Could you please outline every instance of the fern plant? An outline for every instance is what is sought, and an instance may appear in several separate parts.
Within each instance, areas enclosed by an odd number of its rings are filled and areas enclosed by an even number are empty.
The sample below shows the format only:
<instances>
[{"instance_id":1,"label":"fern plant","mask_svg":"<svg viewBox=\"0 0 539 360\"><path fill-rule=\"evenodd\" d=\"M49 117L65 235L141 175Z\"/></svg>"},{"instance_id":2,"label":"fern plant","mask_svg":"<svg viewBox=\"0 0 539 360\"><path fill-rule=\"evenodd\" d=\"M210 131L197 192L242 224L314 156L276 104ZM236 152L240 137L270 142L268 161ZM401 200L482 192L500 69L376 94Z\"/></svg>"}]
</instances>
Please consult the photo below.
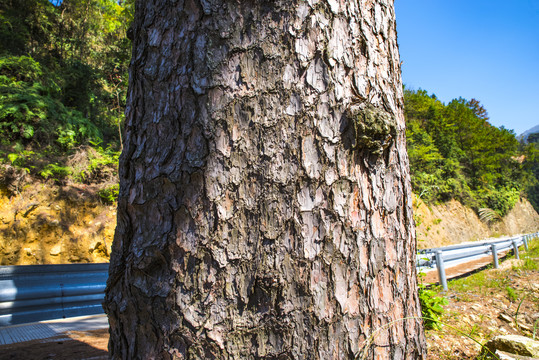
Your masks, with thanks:
<instances>
[{"instance_id":1,"label":"fern plant","mask_svg":"<svg viewBox=\"0 0 539 360\"><path fill-rule=\"evenodd\" d=\"M58 181L65 178L71 175L72 171L69 167L62 166L57 163L50 163L52 164L48 164L38 173L45 179L53 178Z\"/></svg>"},{"instance_id":2,"label":"fern plant","mask_svg":"<svg viewBox=\"0 0 539 360\"><path fill-rule=\"evenodd\" d=\"M502 220L502 217L495 210L488 208L480 208L478 211L480 220L487 223L494 223Z\"/></svg>"},{"instance_id":3,"label":"fern plant","mask_svg":"<svg viewBox=\"0 0 539 360\"><path fill-rule=\"evenodd\" d=\"M79 144L87 143L89 140L100 141L102 137L100 130L79 111L66 107L60 100L60 88L53 79L47 77L42 70L41 64L30 57L25 56L0 57L0 135L11 141L20 141L50 144L55 143L65 149L70 149Z\"/></svg>"}]
</instances>

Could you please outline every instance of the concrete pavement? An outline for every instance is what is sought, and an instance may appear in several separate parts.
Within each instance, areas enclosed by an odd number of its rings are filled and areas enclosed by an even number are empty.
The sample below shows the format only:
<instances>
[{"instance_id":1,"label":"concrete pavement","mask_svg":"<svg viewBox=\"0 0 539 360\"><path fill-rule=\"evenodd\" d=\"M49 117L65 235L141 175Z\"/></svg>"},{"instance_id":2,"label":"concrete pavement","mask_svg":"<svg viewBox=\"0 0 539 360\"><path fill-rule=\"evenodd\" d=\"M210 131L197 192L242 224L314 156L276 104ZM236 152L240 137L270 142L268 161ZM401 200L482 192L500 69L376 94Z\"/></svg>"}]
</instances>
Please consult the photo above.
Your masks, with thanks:
<instances>
[{"instance_id":1,"label":"concrete pavement","mask_svg":"<svg viewBox=\"0 0 539 360\"><path fill-rule=\"evenodd\" d=\"M100 315L77 317L62 319L26 324L16 325L4 327L0 327L0 345L6 345L26 341L44 339L61 335L69 331L87 331L108 328L108 319L104 313Z\"/></svg>"}]
</instances>

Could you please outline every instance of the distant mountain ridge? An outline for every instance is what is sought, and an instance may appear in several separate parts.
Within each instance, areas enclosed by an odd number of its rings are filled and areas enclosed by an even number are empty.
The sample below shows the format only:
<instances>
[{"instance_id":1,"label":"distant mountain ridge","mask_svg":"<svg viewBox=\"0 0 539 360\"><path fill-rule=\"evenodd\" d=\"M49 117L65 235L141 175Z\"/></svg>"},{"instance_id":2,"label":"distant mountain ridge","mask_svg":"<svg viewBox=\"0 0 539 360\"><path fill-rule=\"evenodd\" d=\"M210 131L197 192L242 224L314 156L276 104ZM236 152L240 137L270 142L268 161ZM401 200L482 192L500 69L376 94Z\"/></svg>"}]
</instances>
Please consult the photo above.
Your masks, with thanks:
<instances>
[{"instance_id":1,"label":"distant mountain ridge","mask_svg":"<svg viewBox=\"0 0 539 360\"><path fill-rule=\"evenodd\" d=\"M537 125L518 136L518 139L522 139L522 140L526 141L529 135L535 133L539 133L539 125Z\"/></svg>"}]
</instances>

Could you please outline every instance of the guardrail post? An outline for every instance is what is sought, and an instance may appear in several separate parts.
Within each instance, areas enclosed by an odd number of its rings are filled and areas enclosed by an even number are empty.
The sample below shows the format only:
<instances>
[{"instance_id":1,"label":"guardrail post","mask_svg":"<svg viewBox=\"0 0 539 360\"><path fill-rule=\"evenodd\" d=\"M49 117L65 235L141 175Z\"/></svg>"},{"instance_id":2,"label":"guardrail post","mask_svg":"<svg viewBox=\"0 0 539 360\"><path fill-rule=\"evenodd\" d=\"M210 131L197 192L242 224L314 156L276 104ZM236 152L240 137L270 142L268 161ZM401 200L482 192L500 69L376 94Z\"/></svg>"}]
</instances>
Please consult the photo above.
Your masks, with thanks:
<instances>
[{"instance_id":1,"label":"guardrail post","mask_svg":"<svg viewBox=\"0 0 539 360\"><path fill-rule=\"evenodd\" d=\"M498 259L497 248L496 244L492 244L491 247L492 254L494 267L496 269L500 268L499 267L499 263Z\"/></svg>"},{"instance_id":2,"label":"guardrail post","mask_svg":"<svg viewBox=\"0 0 539 360\"><path fill-rule=\"evenodd\" d=\"M528 243L528 236L524 236L523 239L524 245L526 252L529 250Z\"/></svg>"},{"instance_id":3,"label":"guardrail post","mask_svg":"<svg viewBox=\"0 0 539 360\"><path fill-rule=\"evenodd\" d=\"M516 240L514 240L512 241L514 252L516 259L520 259L519 254L518 246Z\"/></svg>"},{"instance_id":4,"label":"guardrail post","mask_svg":"<svg viewBox=\"0 0 539 360\"><path fill-rule=\"evenodd\" d=\"M436 261L437 267L440 283L442 286L444 291L448 291L447 281L444 262L442 254L442 251L438 250L437 252L436 250Z\"/></svg>"}]
</instances>

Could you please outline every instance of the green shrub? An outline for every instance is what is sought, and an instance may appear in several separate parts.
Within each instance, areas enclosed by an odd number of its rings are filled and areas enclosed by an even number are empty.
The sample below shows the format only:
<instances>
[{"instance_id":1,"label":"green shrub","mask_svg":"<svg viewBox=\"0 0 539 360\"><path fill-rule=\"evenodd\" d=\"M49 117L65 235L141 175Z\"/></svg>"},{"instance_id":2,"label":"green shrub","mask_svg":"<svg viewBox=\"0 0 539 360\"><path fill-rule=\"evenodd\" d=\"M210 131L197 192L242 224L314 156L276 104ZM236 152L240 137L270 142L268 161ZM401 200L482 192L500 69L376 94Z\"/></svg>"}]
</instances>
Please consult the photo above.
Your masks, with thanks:
<instances>
[{"instance_id":1,"label":"green shrub","mask_svg":"<svg viewBox=\"0 0 539 360\"><path fill-rule=\"evenodd\" d=\"M9 56L5 57L0 57L0 76L5 76L10 77L12 81L32 82L40 79L43 75L43 71L41 65L30 56Z\"/></svg>"},{"instance_id":2,"label":"green shrub","mask_svg":"<svg viewBox=\"0 0 539 360\"><path fill-rule=\"evenodd\" d=\"M447 298L437 296L437 293L433 290L427 289L424 284L419 284L419 298L421 306L422 315L425 327L426 330L433 329L437 330L441 329L441 325L440 320L442 315L444 311L443 306L448 304Z\"/></svg>"},{"instance_id":3,"label":"green shrub","mask_svg":"<svg viewBox=\"0 0 539 360\"><path fill-rule=\"evenodd\" d=\"M488 187L480 190L476 192L476 196L479 200L483 207L491 209L495 211L501 216L505 216L515 205L519 201L520 197L520 190L515 187L505 187L497 189L492 187Z\"/></svg>"},{"instance_id":4,"label":"green shrub","mask_svg":"<svg viewBox=\"0 0 539 360\"><path fill-rule=\"evenodd\" d=\"M539 270L539 241L537 237L528 241L528 251L523 252L523 260L524 262L521 268L524 270Z\"/></svg>"},{"instance_id":5,"label":"green shrub","mask_svg":"<svg viewBox=\"0 0 539 360\"><path fill-rule=\"evenodd\" d=\"M117 181L118 165L120 152L115 150L110 146L104 148L97 143L91 143L92 147L88 147L81 149L82 150L71 159L73 159L70 164L74 170L74 180L83 183L109 181Z\"/></svg>"},{"instance_id":6,"label":"green shrub","mask_svg":"<svg viewBox=\"0 0 539 360\"><path fill-rule=\"evenodd\" d=\"M26 166L29 159L31 157L36 153L30 150L25 149L21 143L16 143L12 148L13 152L7 153L7 159L11 164L13 166L19 168L23 168ZM28 169L25 170L28 172Z\"/></svg>"},{"instance_id":7,"label":"green shrub","mask_svg":"<svg viewBox=\"0 0 539 360\"><path fill-rule=\"evenodd\" d=\"M0 58L0 134L9 141L15 141L34 142L42 145L55 143L64 149L69 149L79 144L83 144L89 141L99 141L102 137L101 133L97 127L79 111L66 107L60 100L60 88L54 80L44 75L41 64L28 56L9 56Z\"/></svg>"},{"instance_id":8,"label":"green shrub","mask_svg":"<svg viewBox=\"0 0 539 360\"><path fill-rule=\"evenodd\" d=\"M46 179L53 178L56 180L60 180L65 178L71 175L72 171L69 167L61 166L56 163L52 163L45 166L39 173L42 177Z\"/></svg>"},{"instance_id":9,"label":"green shrub","mask_svg":"<svg viewBox=\"0 0 539 360\"><path fill-rule=\"evenodd\" d=\"M115 202L116 202L119 192L119 184L115 184L113 185L105 188L101 190L99 190L98 194L102 200L106 203L111 204Z\"/></svg>"}]
</instances>

